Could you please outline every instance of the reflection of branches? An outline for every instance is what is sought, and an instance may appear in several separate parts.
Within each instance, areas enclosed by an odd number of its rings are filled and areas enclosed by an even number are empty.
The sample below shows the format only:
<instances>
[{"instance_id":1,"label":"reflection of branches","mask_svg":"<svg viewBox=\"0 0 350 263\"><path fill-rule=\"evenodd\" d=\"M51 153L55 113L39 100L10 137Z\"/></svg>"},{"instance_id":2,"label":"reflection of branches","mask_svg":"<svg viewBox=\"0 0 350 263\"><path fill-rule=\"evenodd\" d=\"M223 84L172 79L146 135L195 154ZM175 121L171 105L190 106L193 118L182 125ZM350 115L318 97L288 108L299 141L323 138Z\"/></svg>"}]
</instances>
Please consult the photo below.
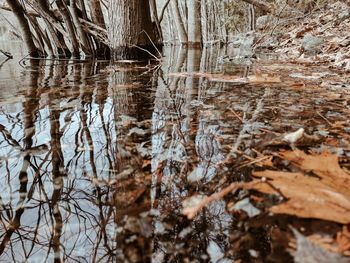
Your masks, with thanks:
<instances>
[{"instance_id":1,"label":"reflection of branches","mask_svg":"<svg viewBox=\"0 0 350 263\"><path fill-rule=\"evenodd\" d=\"M115 180L115 175L122 171L125 167L138 165L139 157L135 157L128 147L136 144L128 133L128 128L120 124L123 114L128 115L146 116L139 104L145 100L130 98L131 89L116 90L113 85L135 81L133 73L115 74L115 82L107 87L106 75L100 76L98 72L99 67L92 64L76 64L72 66L64 62L59 65L47 64L44 70L38 60L37 65L33 64L34 71L30 73L30 88L25 87L26 92L24 96L26 101L23 105L24 112L18 107L18 112L8 112L6 107L1 108L0 114L5 123L0 123L1 151L6 155L0 166L2 183L7 182L5 194L1 193L0 202L0 242L3 255L14 261L25 261L35 256L47 261L53 260L75 262L94 261L98 262L115 261L119 252L117 248L117 234L114 230L115 226L123 223L124 208L119 214L118 191L127 191L128 184L120 185L118 180L114 185L109 184L110 180ZM20 178L20 194L18 198L11 189L18 189L17 181L15 175ZM7 158L14 149L19 153L17 158ZM153 72L148 72L147 75L137 76L147 81L148 76ZM148 206L141 206L147 211ZM95 74L94 79L88 76Z\"/></svg>"},{"instance_id":2,"label":"reflection of branches","mask_svg":"<svg viewBox=\"0 0 350 263\"><path fill-rule=\"evenodd\" d=\"M18 175L20 185L19 190L19 199L16 206L16 210L15 215L10 221L9 226L4 229L7 229L3 239L0 245L0 255L2 255L8 242L9 242L13 233L17 231L20 226L20 220L24 211L24 202L26 198L27 193L28 175L28 170L30 163L30 159L31 157L27 152L23 158L22 166ZM37 97L34 100L28 99L24 102L23 106L24 110L24 149L30 149L33 143L32 138L35 130L30 130L33 126L35 113L38 109ZM9 138L8 142L14 143L14 145L19 146L19 143L14 140L11 135L6 130L2 125L1 129L3 136ZM33 80L34 82L37 76L33 73ZM28 91L35 95L35 91L30 90Z\"/></svg>"},{"instance_id":3,"label":"reflection of branches","mask_svg":"<svg viewBox=\"0 0 350 263\"><path fill-rule=\"evenodd\" d=\"M5 63L11 59L12 58L7 58L7 59L0 63L0 71L1 69Z\"/></svg>"},{"instance_id":4,"label":"reflection of branches","mask_svg":"<svg viewBox=\"0 0 350 263\"><path fill-rule=\"evenodd\" d=\"M63 178L64 174L61 172L64 170L62 166L64 162L62 153L60 144L61 138L59 127L60 111L54 110L52 103L53 99L51 96L49 104L50 116L51 122L50 120L51 128L50 132L51 138L52 160L52 172L53 192L51 198L50 210L50 214L53 214L54 222L52 226L52 240L51 244L55 254L54 262L61 262L60 238L62 233L62 217L59 206L59 202L61 195L63 187Z\"/></svg>"}]
</instances>

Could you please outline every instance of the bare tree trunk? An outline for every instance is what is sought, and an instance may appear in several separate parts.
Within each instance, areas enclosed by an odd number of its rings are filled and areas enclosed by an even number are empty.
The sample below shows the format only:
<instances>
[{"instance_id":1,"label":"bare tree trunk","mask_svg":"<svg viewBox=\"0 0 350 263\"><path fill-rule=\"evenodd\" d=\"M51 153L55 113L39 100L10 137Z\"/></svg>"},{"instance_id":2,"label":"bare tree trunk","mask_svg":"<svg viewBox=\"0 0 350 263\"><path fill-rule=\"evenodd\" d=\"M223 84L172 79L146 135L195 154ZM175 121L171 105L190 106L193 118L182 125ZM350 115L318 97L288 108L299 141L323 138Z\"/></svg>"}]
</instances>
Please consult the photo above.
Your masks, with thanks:
<instances>
[{"instance_id":1,"label":"bare tree trunk","mask_svg":"<svg viewBox=\"0 0 350 263\"><path fill-rule=\"evenodd\" d=\"M161 28L159 19L157 9L156 0L149 0L151 12L151 16L154 27L157 35L156 40L157 38L157 42L161 43L163 42L163 38Z\"/></svg>"},{"instance_id":2,"label":"bare tree trunk","mask_svg":"<svg viewBox=\"0 0 350 263\"><path fill-rule=\"evenodd\" d=\"M155 41L155 35L152 26L149 2L148 0L114 0L109 2L109 18L108 35L113 55L111 56L115 59L129 59L150 57L150 52L153 56L156 52L154 45Z\"/></svg>"},{"instance_id":3,"label":"bare tree trunk","mask_svg":"<svg viewBox=\"0 0 350 263\"><path fill-rule=\"evenodd\" d=\"M102 10L99 0L91 0L87 1L89 2L91 13L91 18L93 22L94 23L99 26L103 28L106 28L106 26Z\"/></svg>"},{"instance_id":4,"label":"bare tree trunk","mask_svg":"<svg viewBox=\"0 0 350 263\"><path fill-rule=\"evenodd\" d=\"M201 4L200 0L188 0L188 41L190 46L200 47L202 41L201 24Z\"/></svg>"},{"instance_id":5,"label":"bare tree trunk","mask_svg":"<svg viewBox=\"0 0 350 263\"><path fill-rule=\"evenodd\" d=\"M71 0L70 3L70 9L71 13L74 23L76 26L79 36L79 41L80 39L82 49L86 56L91 56L93 53L93 49L91 46L91 42L89 39L89 37L84 30L81 23L79 19L78 9L77 7L76 0Z\"/></svg>"},{"instance_id":6,"label":"bare tree trunk","mask_svg":"<svg viewBox=\"0 0 350 263\"><path fill-rule=\"evenodd\" d=\"M178 0L171 0L170 4L174 18L178 34L179 40L182 43L186 43L188 42L188 38L184 23L182 18L181 17L178 2Z\"/></svg>"},{"instance_id":7,"label":"bare tree trunk","mask_svg":"<svg viewBox=\"0 0 350 263\"><path fill-rule=\"evenodd\" d=\"M48 52L49 55L54 55L53 49L50 41L45 34L41 28L38 22L36 17L34 17L28 16L28 19L36 33L38 38L40 41L42 48L42 53L44 54L46 53L45 49L45 45L46 45Z\"/></svg>"},{"instance_id":8,"label":"bare tree trunk","mask_svg":"<svg viewBox=\"0 0 350 263\"><path fill-rule=\"evenodd\" d=\"M9 5L17 19L20 25L24 39L26 45L30 55L33 57L39 57L39 52L33 41L33 36L30 30L29 24L26 18L25 17L25 12L22 6L19 2L18 0L7 0L8 5Z\"/></svg>"},{"instance_id":9,"label":"bare tree trunk","mask_svg":"<svg viewBox=\"0 0 350 263\"><path fill-rule=\"evenodd\" d=\"M57 49L57 55L60 57L70 57L71 53L64 39L64 37L62 33L54 26L54 24L59 22L59 19L55 14L50 8L47 0L40 0L36 1L30 0L29 2L33 9L37 11L44 20L48 30L50 33L52 40L54 43Z\"/></svg>"},{"instance_id":10,"label":"bare tree trunk","mask_svg":"<svg viewBox=\"0 0 350 263\"><path fill-rule=\"evenodd\" d=\"M75 57L79 57L79 43L77 39L73 24L72 19L65 2L62 0L56 0L56 3L61 14L69 35L71 43L72 43L73 55Z\"/></svg>"},{"instance_id":11,"label":"bare tree trunk","mask_svg":"<svg viewBox=\"0 0 350 263\"><path fill-rule=\"evenodd\" d=\"M100 0L88 0L89 5L90 9L90 13L92 21L94 24L102 28L106 29L106 25L103 13L100 2ZM104 57L109 55L110 53L109 47L101 41L96 37L94 37L95 42L96 46L96 50L95 52L97 57ZM80 0L83 1L85 0Z\"/></svg>"},{"instance_id":12,"label":"bare tree trunk","mask_svg":"<svg viewBox=\"0 0 350 263\"><path fill-rule=\"evenodd\" d=\"M248 30L251 31L255 31L256 27L256 22L255 9L254 5L250 4L248 4L247 6L248 26Z\"/></svg>"}]
</instances>

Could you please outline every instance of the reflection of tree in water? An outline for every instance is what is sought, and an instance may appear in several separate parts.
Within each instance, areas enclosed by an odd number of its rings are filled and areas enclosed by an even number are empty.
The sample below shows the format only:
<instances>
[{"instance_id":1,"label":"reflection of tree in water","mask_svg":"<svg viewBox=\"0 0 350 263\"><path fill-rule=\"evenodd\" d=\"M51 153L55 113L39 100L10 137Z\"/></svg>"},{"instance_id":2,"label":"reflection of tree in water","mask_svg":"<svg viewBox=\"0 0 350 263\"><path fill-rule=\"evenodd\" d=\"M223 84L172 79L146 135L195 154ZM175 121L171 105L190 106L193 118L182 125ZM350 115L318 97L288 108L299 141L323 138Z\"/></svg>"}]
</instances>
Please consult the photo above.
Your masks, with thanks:
<instances>
[{"instance_id":1,"label":"reflection of tree in water","mask_svg":"<svg viewBox=\"0 0 350 263\"><path fill-rule=\"evenodd\" d=\"M113 83L131 81L132 74L118 73L109 84L107 80L109 73L100 72L100 64L61 63L57 65L37 61L25 76L30 82L23 95L24 102L9 106L0 106L0 169L1 175L0 198L0 250L1 258L8 261L21 262L28 258L32 260L91 262L115 262L129 256L124 243L117 241L126 238L117 231L123 217L120 213L121 209L128 206L128 199L123 203L117 195L127 192L129 177L137 171L139 158L136 153L130 154L133 138L119 116L137 116L136 108L145 115L141 104L142 99L134 100L129 95L133 90L115 88ZM130 174L121 175L127 166L133 167ZM128 104L121 110L120 103ZM128 94L128 101L122 101Z\"/></svg>"},{"instance_id":2,"label":"reflection of tree in water","mask_svg":"<svg viewBox=\"0 0 350 263\"><path fill-rule=\"evenodd\" d=\"M107 68L104 63L50 62L36 61L21 75L22 87L18 87L10 100L0 97L0 209L0 248L1 260L22 262L27 258L33 260L90 262L148 262L153 258L155 262L165 262L215 258L231 258L228 239L234 225L232 216L226 212L224 201L215 202L202 211L194 221L189 221L181 215L182 200L196 193L207 195L219 189L212 188L223 180L233 181L240 177L240 170L221 169L226 165L232 165L234 158L227 159L233 145L241 150L255 130L263 126L259 113L268 95L262 96L265 90L248 87L233 87L220 83L214 83L202 78L169 76L168 72L198 71L217 67L217 55L209 50L200 56L198 51L180 49L172 53L170 60L157 70L135 66L117 65ZM243 123L230 111L231 107L242 114Z\"/></svg>"},{"instance_id":3,"label":"reflection of tree in water","mask_svg":"<svg viewBox=\"0 0 350 263\"><path fill-rule=\"evenodd\" d=\"M219 255L219 259L224 257L224 252L228 245L228 232L231 222L231 216L225 212L225 202L216 202L209 206L191 223L181 217L181 203L189 194L190 188L188 182L189 176L196 166L206 169L207 173L214 177L216 172L216 163L221 160L220 145L215 137L219 134L219 130L214 131L209 127L216 121L210 120L210 116L201 114L201 112L193 109L193 105L206 103L206 93L207 83L203 79L171 77L161 80L157 90L155 106L153 114L152 161L153 180L152 197L155 210L154 229L155 235L153 247L153 262L182 262L186 260L207 260L209 255ZM176 62L170 62L171 67L163 66L169 72L187 71L194 72L200 70L200 53L192 50L179 50ZM198 180L197 188L200 193L205 187L205 180ZM217 87L209 87L213 90Z\"/></svg>"}]
</instances>

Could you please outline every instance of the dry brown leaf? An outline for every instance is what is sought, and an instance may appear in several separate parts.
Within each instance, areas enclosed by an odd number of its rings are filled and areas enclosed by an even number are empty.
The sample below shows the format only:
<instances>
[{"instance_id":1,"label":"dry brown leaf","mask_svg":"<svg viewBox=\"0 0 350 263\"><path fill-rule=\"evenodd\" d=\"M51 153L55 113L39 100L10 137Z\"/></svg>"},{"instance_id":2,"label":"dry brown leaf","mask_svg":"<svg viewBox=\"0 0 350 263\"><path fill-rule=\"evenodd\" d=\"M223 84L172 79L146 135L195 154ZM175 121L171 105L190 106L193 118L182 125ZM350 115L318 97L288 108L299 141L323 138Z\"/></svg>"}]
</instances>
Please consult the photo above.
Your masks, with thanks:
<instances>
[{"instance_id":1,"label":"dry brown leaf","mask_svg":"<svg viewBox=\"0 0 350 263\"><path fill-rule=\"evenodd\" d=\"M281 157L291 162L300 169L307 172L311 171L319 177L309 176L299 173L284 172L267 170L253 173L256 177L269 179L270 185L266 184L260 184L253 187L258 191L271 194L278 192L289 200L285 202L270 208L270 212L294 215L299 217L308 218L314 218L332 221L345 224L350 223L350 194L349 183L350 175L343 171L339 165L337 156L326 152L318 155L314 154L309 155L301 151L298 150L279 153Z\"/></svg>"},{"instance_id":2,"label":"dry brown leaf","mask_svg":"<svg viewBox=\"0 0 350 263\"><path fill-rule=\"evenodd\" d=\"M338 162L338 157L335 155L328 152L324 152L320 154L307 154L299 150L289 151L281 152L280 155L282 158L290 161L297 166L302 169L306 171L311 171L313 172L322 178L326 177L343 178L350 182L350 175L345 172L341 168Z\"/></svg>"},{"instance_id":3,"label":"dry brown leaf","mask_svg":"<svg viewBox=\"0 0 350 263\"><path fill-rule=\"evenodd\" d=\"M350 198L341 194L336 190L326 185L319 179L314 177L306 176L301 173L294 173L266 170L268 171L256 172L253 175L259 177L264 177L270 180L272 187L266 184L262 184L256 185L255 189L261 192L272 194L277 192L276 190L280 191L288 200L285 202L270 208L270 212L294 215L299 217L308 218L317 218L342 223L350 223Z\"/></svg>"},{"instance_id":4,"label":"dry brown leaf","mask_svg":"<svg viewBox=\"0 0 350 263\"><path fill-rule=\"evenodd\" d=\"M296 33L296 38L300 38L304 36L305 34L306 33L314 29L312 28L314 27L308 26L304 27L306 28L302 28L302 30Z\"/></svg>"},{"instance_id":5,"label":"dry brown leaf","mask_svg":"<svg viewBox=\"0 0 350 263\"><path fill-rule=\"evenodd\" d=\"M292 215L304 218L312 218L326 220L344 224L350 223L350 194L348 182L350 175L343 171L339 165L337 156L330 153L314 154L309 155L303 152L296 150L297 151L281 152L280 156L289 161L300 169L307 172L311 171L320 177L306 175L302 172L287 172L267 170L253 173L253 176L260 178L247 183L233 183L219 192L208 197L204 197L199 203L192 207L187 207L183 212L189 219L193 219L201 209L211 202L222 198L229 193L237 189L253 189L263 193L274 194L279 194L284 197L287 201L270 208L271 212L275 213Z\"/></svg>"},{"instance_id":6,"label":"dry brown leaf","mask_svg":"<svg viewBox=\"0 0 350 263\"><path fill-rule=\"evenodd\" d=\"M335 192L342 194L350 200L350 175L343 170L339 165L337 156L328 152L324 152L320 154L307 154L299 150L291 151L281 152L280 155L283 159L289 160L291 162L299 168L307 172L311 171L322 179L323 184L327 185L333 188Z\"/></svg>"},{"instance_id":7,"label":"dry brown leaf","mask_svg":"<svg viewBox=\"0 0 350 263\"><path fill-rule=\"evenodd\" d=\"M342 232L337 233L336 241L338 245L338 252L340 252L346 255L350 255L350 232L347 226L343 226Z\"/></svg>"}]
</instances>

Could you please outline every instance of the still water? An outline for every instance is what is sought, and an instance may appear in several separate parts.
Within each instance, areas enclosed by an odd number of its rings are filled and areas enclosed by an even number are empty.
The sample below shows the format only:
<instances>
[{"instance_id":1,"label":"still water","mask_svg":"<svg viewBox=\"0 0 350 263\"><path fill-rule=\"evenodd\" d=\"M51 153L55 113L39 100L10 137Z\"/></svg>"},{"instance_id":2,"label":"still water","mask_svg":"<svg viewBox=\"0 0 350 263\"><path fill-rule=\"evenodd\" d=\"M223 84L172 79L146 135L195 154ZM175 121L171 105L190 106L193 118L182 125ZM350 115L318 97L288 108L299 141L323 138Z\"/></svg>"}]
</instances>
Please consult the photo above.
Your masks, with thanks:
<instances>
[{"instance_id":1,"label":"still water","mask_svg":"<svg viewBox=\"0 0 350 263\"><path fill-rule=\"evenodd\" d=\"M263 262L271 253L270 238L264 227L249 228L235 213L228 211L225 201L215 201L207 207L191 222L181 214L183 199L196 193L209 195L226 183L246 179L251 170L237 168L238 157L232 149L244 151L248 156L251 148L259 146L261 130L286 131L299 128L315 117L308 110L327 102L320 96L316 102L308 98L314 91L306 91L302 94L297 90L272 87L209 81L206 77L182 76L175 72L222 72L219 58L223 51L205 50L168 49L162 63L125 63L43 60L25 60L19 63L20 56L1 64L0 75L0 262L232 262L239 257L245 262ZM231 68L233 76L242 77L250 71L250 65ZM238 237L248 240L246 245L237 244ZM287 262L292 259L287 255L282 259ZM237 118L237 112L245 113Z\"/></svg>"}]
</instances>

